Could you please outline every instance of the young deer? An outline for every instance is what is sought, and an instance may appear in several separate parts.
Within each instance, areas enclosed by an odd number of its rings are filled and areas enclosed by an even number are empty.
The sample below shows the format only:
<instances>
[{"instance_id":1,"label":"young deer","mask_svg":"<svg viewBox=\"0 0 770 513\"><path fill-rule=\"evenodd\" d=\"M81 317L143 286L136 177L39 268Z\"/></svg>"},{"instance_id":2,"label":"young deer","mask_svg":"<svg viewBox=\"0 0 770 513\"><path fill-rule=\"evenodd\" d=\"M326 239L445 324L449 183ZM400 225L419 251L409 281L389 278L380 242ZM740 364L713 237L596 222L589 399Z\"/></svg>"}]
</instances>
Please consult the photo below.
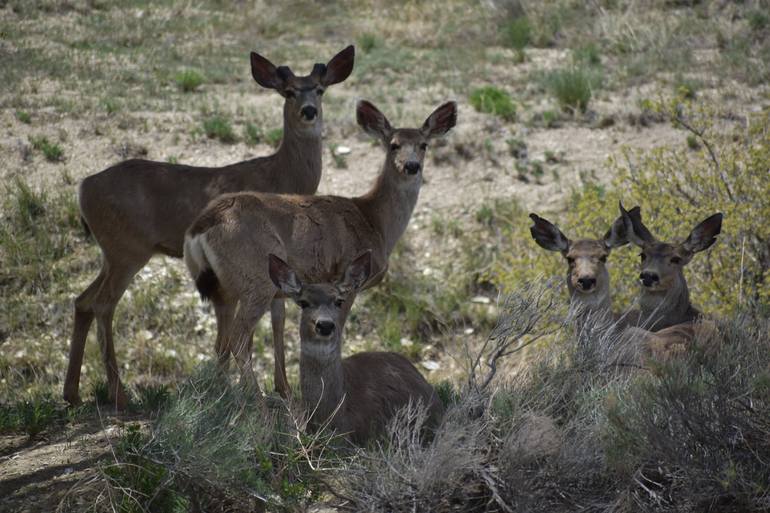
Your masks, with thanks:
<instances>
[{"instance_id":1,"label":"young deer","mask_svg":"<svg viewBox=\"0 0 770 513\"><path fill-rule=\"evenodd\" d=\"M128 160L84 179L80 185L79 198L82 221L102 249L103 265L99 275L76 300L68 370L64 386L64 399L73 404L79 403L79 381L85 341L93 318L97 320L98 336L107 373L110 399L119 408L125 407L126 399L120 383L113 345L112 320L116 306L133 277L157 253L178 258L182 256L185 231L210 200L223 193L248 190L304 194L314 194L320 181L322 158L322 117L321 96L325 88L345 80L353 70L354 48L350 45L325 64L316 64L309 76L295 76L287 66L276 67L265 58L251 52L252 75L259 85L277 91L284 99L284 139L275 154L219 168L206 168L140 160Z\"/></svg>"},{"instance_id":2,"label":"young deer","mask_svg":"<svg viewBox=\"0 0 770 513\"><path fill-rule=\"evenodd\" d=\"M530 228L530 233L537 244L547 250L560 252L568 264L567 277L566 281L570 297L571 308L578 314L580 320L590 316L596 320L618 321L620 316L612 313L612 302L610 288L610 277L605 264L612 249L628 244L627 230L623 218L618 217L602 239L588 239L570 240L555 225L531 212L530 217L534 223ZM640 207L634 207L631 212L638 212Z\"/></svg>"},{"instance_id":3,"label":"young deer","mask_svg":"<svg viewBox=\"0 0 770 513\"><path fill-rule=\"evenodd\" d=\"M299 305L302 310L300 324L300 381L303 405L312 415L310 425L316 428L327 423L338 433L347 434L355 444L364 444L374 436L383 432L388 422L398 410L410 404L421 403L427 409L428 427L437 425L443 415L443 406L435 390L406 358L394 352L363 352L343 359L341 355L342 335L347 315L354 296L369 279L371 270L371 252L367 251L347 266L341 278L324 283L305 285L285 261L273 255L269 255L269 275L275 286Z\"/></svg>"},{"instance_id":4,"label":"young deer","mask_svg":"<svg viewBox=\"0 0 770 513\"><path fill-rule=\"evenodd\" d=\"M216 348L221 360L226 360L231 350L234 354L242 376L257 384L251 362L251 341L255 326L275 298L282 298L268 275L268 255L273 253L287 260L305 282L327 283L340 274L344 264L367 249L372 249L373 275L366 287L374 285L384 274L391 251L407 227L421 187L423 162L429 140L447 133L456 123L456 105L452 102L440 106L426 120L421 128L394 129L382 113L369 102L361 101L357 107L357 121L364 130L380 139L386 150L385 162L375 184L367 194L354 198L331 196L299 196L251 193L225 195L210 204L187 231L184 249L185 261L203 297L211 299L217 313L218 329ZM276 383L283 383L282 395L288 394L285 377L282 337L274 337ZM354 297L350 295L344 308L348 308Z\"/></svg>"},{"instance_id":5,"label":"young deer","mask_svg":"<svg viewBox=\"0 0 770 513\"><path fill-rule=\"evenodd\" d=\"M655 332L682 323L691 323L697 320L701 315L700 311L691 304L686 280L683 270L697 252L704 251L716 242L716 236L721 232L722 214L717 213L704 220L693 229L685 241L681 243L671 243L658 241L642 222L639 210L626 211L621 204L620 209L630 241L641 248L640 278L639 314L638 325Z\"/></svg>"}]
</instances>

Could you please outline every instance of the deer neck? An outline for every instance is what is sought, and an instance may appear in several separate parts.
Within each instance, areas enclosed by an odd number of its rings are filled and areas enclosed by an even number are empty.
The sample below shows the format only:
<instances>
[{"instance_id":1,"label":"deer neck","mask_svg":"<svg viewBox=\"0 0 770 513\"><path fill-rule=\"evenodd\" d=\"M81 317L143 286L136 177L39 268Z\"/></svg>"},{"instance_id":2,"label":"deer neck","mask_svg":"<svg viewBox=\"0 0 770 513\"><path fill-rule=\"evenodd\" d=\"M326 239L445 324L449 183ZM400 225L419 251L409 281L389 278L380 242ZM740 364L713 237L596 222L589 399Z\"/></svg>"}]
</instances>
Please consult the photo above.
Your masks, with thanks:
<instances>
[{"instance_id":1,"label":"deer neck","mask_svg":"<svg viewBox=\"0 0 770 513\"><path fill-rule=\"evenodd\" d=\"M601 322L611 320L612 316L612 300L609 287L606 287L602 290L598 290L591 294L582 294L573 287L568 277L567 283L570 296L570 306L571 314L575 316L575 320L581 323L591 320Z\"/></svg>"},{"instance_id":2,"label":"deer neck","mask_svg":"<svg viewBox=\"0 0 770 513\"><path fill-rule=\"evenodd\" d=\"M321 179L322 169L322 118L318 120L314 130L310 131L300 126L294 126L289 117L288 107L284 106L283 129L283 137L279 147L273 155L266 157L259 157L237 165L244 175L242 179L246 184L253 173L267 168L269 175L270 192L293 194L315 194ZM264 181L265 176L259 176L260 180Z\"/></svg>"},{"instance_id":3,"label":"deer neck","mask_svg":"<svg viewBox=\"0 0 770 513\"><path fill-rule=\"evenodd\" d=\"M697 312L690 303L689 292L684 274L678 273L674 286L665 291L649 291L643 288L639 299L642 322L646 323L651 329L656 330L690 320L696 316Z\"/></svg>"},{"instance_id":4,"label":"deer neck","mask_svg":"<svg viewBox=\"0 0 770 513\"><path fill-rule=\"evenodd\" d=\"M341 344L336 344L334 349L328 352L321 349L316 344L301 342L300 367L300 384L302 395L302 400L309 413L313 414L311 423L317 425L322 424L329 420L344 398L344 377L341 353ZM344 411L344 404L340 408L340 412ZM343 417L339 413L336 418Z\"/></svg>"},{"instance_id":5,"label":"deer neck","mask_svg":"<svg viewBox=\"0 0 770 513\"><path fill-rule=\"evenodd\" d=\"M401 237L406 229L417 201L422 181L422 175L404 184L398 177L399 172L391 161L386 161L382 171L371 190L365 195L360 197L355 200L372 226L383 238L387 256L391 253L395 245Z\"/></svg>"}]
</instances>

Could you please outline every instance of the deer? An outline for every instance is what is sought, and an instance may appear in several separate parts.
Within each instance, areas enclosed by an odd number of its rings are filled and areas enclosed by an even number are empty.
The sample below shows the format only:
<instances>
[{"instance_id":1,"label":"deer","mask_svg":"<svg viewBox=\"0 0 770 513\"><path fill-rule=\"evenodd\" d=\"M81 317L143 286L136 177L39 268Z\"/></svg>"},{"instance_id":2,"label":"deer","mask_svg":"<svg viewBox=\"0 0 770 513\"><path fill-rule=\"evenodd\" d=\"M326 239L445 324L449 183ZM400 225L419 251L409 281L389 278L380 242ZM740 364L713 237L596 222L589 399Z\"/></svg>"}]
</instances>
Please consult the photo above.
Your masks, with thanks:
<instances>
[{"instance_id":1,"label":"deer","mask_svg":"<svg viewBox=\"0 0 770 513\"><path fill-rule=\"evenodd\" d=\"M285 297L274 285L268 273L269 254L273 254L287 261L303 281L310 283L328 283L343 270L342 266L367 249L371 250L372 274L364 288L374 286L383 278L390 253L406 229L420 192L424 160L429 142L447 133L456 123L456 103L448 102L438 107L419 128L393 128L387 118L371 102L360 100L356 110L357 121L364 131L379 140L386 152L384 162L375 183L367 193L359 197L284 195L250 192L223 195L210 204L187 230L184 247L185 262L202 297L211 301L217 314L218 329L216 350L221 362L233 354L241 375L259 391L251 360L251 342L255 326L272 302ZM274 352L283 355L283 337L274 337ZM284 362L279 370L276 357L276 379L286 383ZM349 295L343 308L349 308L355 295Z\"/></svg>"},{"instance_id":2,"label":"deer","mask_svg":"<svg viewBox=\"0 0 770 513\"><path fill-rule=\"evenodd\" d=\"M702 317L702 313L691 303L684 268L692 259L695 254L706 250L716 242L716 237L720 233L723 215L719 213L712 215L694 227L686 239L680 243L658 241L642 222L641 214L639 210L626 211L620 203L620 210L630 241L641 249L639 282L640 286L639 305L639 315L640 324L652 331L658 331L681 323L692 323Z\"/></svg>"},{"instance_id":3,"label":"deer","mask_svg":"<svg viewBox=\"0 0 770 513\"><path fill-rule=\"evenodd\" d=\"M707 250L716 242L721 230L723 215L719 213L713 214L694 227L683 242L664 242L657 239L644 224L639 210L626 211L621 202L620 209L630 241L641 249L639 282L640 286L639 311L633 314L636 326L629 329L627 334L636 338L648 353L656 359L667 359L680 353L694 342L701 342L707 346L716 340L716 324L704 317L701 311L691 303L684 269L696 253Z\"/></svg>"},{"instance_id":4,"label":"deer","mask_svg":"<svg viewBox=\"0 0 770 513\"><path fill-rule=\"evenodd\" d=\"M120 381L113 343L112 322L116 307L135 274L156 254L182 258L185 231L211 200L224 193L252 190L280 193L315 194L322 172L322 96L325 88L343 81L351 74L354 62L354 46L349 46L336 54L327 64L315 64L309 76L296 76L288 66L276 66L258 53L250 53L252 76L261 87L274 90L284 98L283 119L283 140L274 154L220 167L199 167L135 159L125 161L85 178L79 185L80 216L84 226L101 248L103 260L99 275L75 300L73 329L63 396L72 405L80 404L79 385L85 342L92 322L96 318L98 339L107 376L110 402L118 409L126 408L126 396ZM276 312L284 307L281 301L275 305Z\"/></svg>"},{"instance_id":5,"label":"deer","mask_svg":"<svg viewBox=\"0 0 770 513\"><path fill-rule=\"evenodd\" d=\"M609 229L601 239L583 239L571 240L555 225L534 213L529 214L533 224L530 228L531 235L537 244L547 250L560 252L567 263L566 283L570 298L570 310L576 313L581 325L586 319L590 318L602 324L613 325L622 324L624 316L613 312L609 273L606 267L607 260L612 250L628 244L627 228L622 216L617 218ZM638 212L640 207L634 207L631 212Z\"/></svg>"},{"instance_id":6,"label":"deer","mask_svg":"<svg viewBox=\"0 0 770 513\"><path fill-rule=\"evenodd\" d=\"M406 357L394 352L362 352L342 359L342 335L352 299L371 276L372 252L367 250L348 265L339 277L323 283L305 284L285 261L273 254L268 255L269 276L274 285L301 308L300 329L300 384L302 405L310 414L308 424L313 430L327 425L337 433L346 435L355 444L362 445L383 431L394 414L404 406L421 404L426 410L426 427L435 427L443 416L444 407L435 390Z\"/></svg>"}]
</instances>

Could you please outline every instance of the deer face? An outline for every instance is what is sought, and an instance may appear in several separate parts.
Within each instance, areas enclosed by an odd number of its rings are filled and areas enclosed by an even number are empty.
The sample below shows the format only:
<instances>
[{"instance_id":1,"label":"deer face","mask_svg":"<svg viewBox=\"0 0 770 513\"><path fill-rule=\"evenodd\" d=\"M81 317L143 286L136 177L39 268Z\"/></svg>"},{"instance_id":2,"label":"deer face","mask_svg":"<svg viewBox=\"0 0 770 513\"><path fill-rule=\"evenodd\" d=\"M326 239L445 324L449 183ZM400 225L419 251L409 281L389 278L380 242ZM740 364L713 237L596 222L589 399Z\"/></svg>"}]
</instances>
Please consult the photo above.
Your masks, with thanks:
<instances>
[{"instance_id":1,"label":"deer face","mask_svg":"<svg viewBox=\"0 0 770 513\"><path fill-rule=\"evenodd\" d=\"M349 46L337 54L327 64L317 63L309 76L296 76L288 66L275 67L270 61L255 52L251 53L252 76L261 86L275 90L285 98L284 113L288 128L304 134L320 136L322 128L322 96L327 86L344 81L352 71L354 60L354 46Z\"/></svg>"},{"instance_id":2,"label":"deer face","mask_svg":"<svg viewBox=\"0 0 770 513\"><path fill-rule=\"evenodd\" d=\"M367 251L349 264L342 277L334 283L327 283L303 285L294 272L284 261L274 255L269 256L269 274L275 285L295 301L302 310L300 324L300 336L303 352L322 355L330 354L338 350L341 343L341 334L347 314L356 294L368 279L371 271L371 251Z\"/></svg>"},{"instance_id":3,"label":"deer face","mask_svg":"<svg viewBox=\"0 0 770 513\"><path fill-rule=\"evenodd\" d=\"M559 251L564 257L568 265L567 282L571 295L585 298L596 297L596 302L609 297L610 278L605 264L612 249L624 245L628 242L625 226L622 218L618 218L602 239L584 239L573 241L569 239L553 224L535 214L529 214L534 223L530 230L532 237L543 248L552 251Z\"/></svg>"},{"instance_id":4,"label":"deer face","mask_svg":"<svg viewBox=\"0 0 770 513\"><path fill-rule=\"evenodd\" d=\"M683 243L671 243L658 241L642 222L641 215L638 210L625 211L621 203L621 214L627 228L630 241L641 248L639 281L643 289L648 292L666 292L682 286L685 282L683 271L684 266L688 264L696 253L707 249L716 242L716 237L721 231L722 213L715 214L703 221L694 228Z\"/></svg>"},{"instance_id":5,"label":"deer face","mask_svg":"<svg viewBox=\"0 0 770 513\"><path fill-rule=\"evenodd\" d=\"M447 133L456 123L456 104L452 102L445 103L436 109L425 121L420 129L408 128L394 129L384 115L372 104L364 100L358 103L357 110L357 120L360 126L369 134L379 139L387 150L386 165L389 169L395 169L402 181L409 182L420 180L426 151L431 140Z\"/></svg>"}]
</instances>

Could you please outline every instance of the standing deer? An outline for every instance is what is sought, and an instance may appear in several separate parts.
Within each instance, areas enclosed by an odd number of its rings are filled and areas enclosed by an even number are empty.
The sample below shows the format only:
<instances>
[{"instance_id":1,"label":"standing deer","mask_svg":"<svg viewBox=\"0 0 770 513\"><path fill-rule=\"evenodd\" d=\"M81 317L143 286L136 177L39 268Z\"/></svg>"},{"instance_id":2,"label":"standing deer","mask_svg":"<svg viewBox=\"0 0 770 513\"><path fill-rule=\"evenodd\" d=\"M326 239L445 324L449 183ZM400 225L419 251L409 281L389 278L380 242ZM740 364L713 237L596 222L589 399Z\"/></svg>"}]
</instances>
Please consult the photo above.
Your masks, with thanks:
<instances>
[{"instance_id":1,"label":"standing deer","mask_svg":"<svg viewBox=\"0 0 770 513\"><path fill-rule=\"evenodd\" d=\"M259 193L227 194L212 202L187 231L184 250L185 261L202 296L211 299L217 313L218 329L216 348L221 360L233 352L242 376L257 385L251 362L252 335L256 324L274 300L282 297L268 276L268 255L272 253L288 261L304 282L325 284L340 275L344 265L366 249L371 249L373 273L366 287L374 285L384 275L389 255L406 228L416 203L422 182L423 161L429 141L448 132L456 124L456 103L448 102L437 108L419 128L394 129L384 115L371 103L361 100L357 106L357 121L364 130L379 139L386 149L385 162L375 184L367 194L357 197L280 195ZM275 354L284 354L282 337L274 337ZM285 383L285 369L276 369L276 379ZM352 293L343 308L348 309L354 298Z\"/></svg>"},{"instance_id":2,"label":"standing deer","mask_svg":"<svg viewBox=\"0 0 770 513\"><path fill-rule=\"evenodd\" d=\"M99 275L75 301L74 325L63 398L73 405L79 403L79 382L85 342L92 321L96 317L98 337L107 374L110 400L120 409L126 406L126 398L120 382L113 344L112 321L115 308L134 275L157 253L182 258L185 230L212 199L223 193L248 190L268 191L278 193L314 194L319 184L322 164L322 95L326 87L343 81L350 75L354 62L354 46L348 46L325 64L316 64L309 76L295 76L287 66L277 67L257 53L251 53L252 75L260 86L274 90L285 98L283 116L283 141L275 154L219 168L205 168L142 160L128 160L84 179L80 184L79 199L82 221L93 235L103 252L103 264ZM282 302L275 309L282 310Z\"/></svg>"},{"instance_id":3,"label":"standing deer","mask_svg":"<svg viewBox=\"0 0 770 513\"><path fill-rule=\"evenodd\" d=\"M327 424L338 433L347 434L354 443L362 445L375 436L383 432L388 422L398 410L408 405L421 403L426 408L428 428L437 425L443 415L443 405L434 389L404 356L391 352L363 352L343 359L341 354L343 329L352 299L371 276L371 251L367 251L348 265L341 277L332 282L305 285L288 264L275 255L269 254L269 276L277 288L301 307L300 334L300 382L303 406L312 414L309 424L315 428Z\"/></svg>"},{"instance_id":4,"label":"standing deer","mask_svg":"<svg viewBox=\"0 0 770 513\"><path fill-rule=\"evenodd\" d=\"M623 218L618 217L602 239L588 239L570 240L555 225L531 212L530 217L534 223L530 228L530 233L539 246L547 250L560 252L568 264L566 283L570 296L570 308L577 313L580 320L589 317L598 321L616 322L622 317L613 313L610 286L610 277L605 264L612 249L628 244L627 230ZM634 207L631 212L638 212L640 207Z\"/></svg>"},{"instance_id":5,"label":"standing deer","mask_svg":"<svg viewBox=\"0 0 770 513\"><path fill-rule=\"evenodd\" d=\"M626 211L621 204L620 209L631 242L641 248L640 274L639 278L641 289L639 300L639 325L653 331L658 331L682 323L691 323L701 318L701 312L691 304L684 269L696 253L707 249L716 242L716 236L721 232L722 214L717 213L704 220L693 229L685 241L681 243L671 243L658 241L642 222L639 210Z\"/></svg>"}]
</instances>

